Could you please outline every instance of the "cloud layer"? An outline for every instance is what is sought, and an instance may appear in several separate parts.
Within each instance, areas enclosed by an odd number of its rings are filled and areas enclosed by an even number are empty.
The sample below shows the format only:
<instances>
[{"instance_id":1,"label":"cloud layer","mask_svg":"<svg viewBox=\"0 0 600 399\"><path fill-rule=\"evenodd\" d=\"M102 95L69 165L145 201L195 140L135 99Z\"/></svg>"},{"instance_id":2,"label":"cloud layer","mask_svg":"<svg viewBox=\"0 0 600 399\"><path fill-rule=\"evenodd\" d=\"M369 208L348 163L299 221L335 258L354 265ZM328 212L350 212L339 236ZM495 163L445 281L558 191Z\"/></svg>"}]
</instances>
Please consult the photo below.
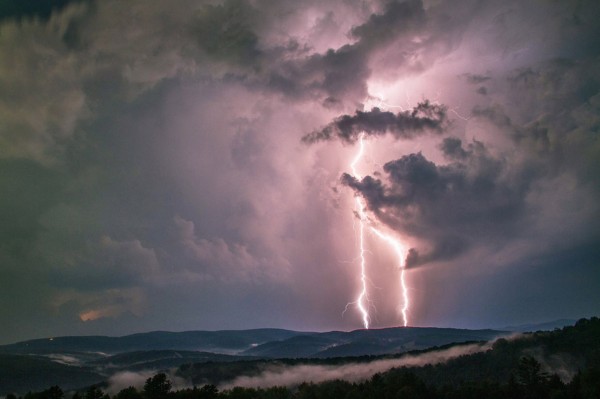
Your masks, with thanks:
<instances>
[{"instance_id":1,"label":"cloud layer","mask_svg":"<svg viewBox=\"0 0 600 399\"><path fill-rule=\"evenodd\" d=\"M419 134L427 131L442 132L447 118L447 111L444 106L431 104L427 101L419 104L410 111L405 111L395 114L388 111L383 111L376 107L368 111L357 110L354 115L344 115L339 117L322 129L305 136L301 139L307 143L311 143L338 138L348 143L355 143L361 134L368 136L375 136L390 133L397 139L413 139Z\"/></svg>"},{"instance_id":2,"label":"cloud layer","mask_svg":"<svg viewBox=\"0 0 600 399\"><path fill-rule=\"evenodd\" d=\"M301 1L128 1L52 1L53 7L0 9L0 235L0 317L2 342L61 334L121 334L148 329L244 328L269 326L311 330L358 328L361 324L358 314L343 311L359 289L352 195L365 197L371 222L390 231L410 245L408 279L414 301L409 320L416 325L490 326L563 317L574 318L600 312L598 255L600 150L598 138L600 98L598 5L595 1L542 3L534 1L389 1L377 0ZM369 237L374 327L399 324L395 261L389 250ZM360 179L348 175L358 136L364 133L368 147Z\"/></svg>"}]
</instances>

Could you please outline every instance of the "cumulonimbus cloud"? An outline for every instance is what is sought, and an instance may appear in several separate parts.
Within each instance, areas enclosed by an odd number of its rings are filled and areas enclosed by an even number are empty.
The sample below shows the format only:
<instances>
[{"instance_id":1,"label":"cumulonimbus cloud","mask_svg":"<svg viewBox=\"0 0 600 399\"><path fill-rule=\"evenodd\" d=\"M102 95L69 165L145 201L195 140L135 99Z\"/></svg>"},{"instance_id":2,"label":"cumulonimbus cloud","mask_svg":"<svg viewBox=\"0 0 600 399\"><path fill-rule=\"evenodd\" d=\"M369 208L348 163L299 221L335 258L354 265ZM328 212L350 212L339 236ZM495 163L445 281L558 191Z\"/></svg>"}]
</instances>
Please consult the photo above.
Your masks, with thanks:
<instances>
[{"instance_id":1,"label":"cumulonimbus cloud","mask_svg":"<svg viewBox=\"0 0 600 399\"><path fill-rule=\"evenodd\" d=\"M444 139L440 148L450 163L439 165L429 160L421 153L414 153L386 163L383 168L387 178L369 176L359 179L348 174L342 176L341 181L366 199L367 206L380 221L397 231L417 237L428 242L431 247L425 254L414 249L410 252L407 261L408 267L437 260L450 260L464 253L473 245L498 238L515 231L525 220L524 215L527 205L527 196L531 184L537 175L527 168L516 168L501 157L492 156L484 144L476 141L464 147L460 139L450 137Z\"/></svg>"}]
</instances>

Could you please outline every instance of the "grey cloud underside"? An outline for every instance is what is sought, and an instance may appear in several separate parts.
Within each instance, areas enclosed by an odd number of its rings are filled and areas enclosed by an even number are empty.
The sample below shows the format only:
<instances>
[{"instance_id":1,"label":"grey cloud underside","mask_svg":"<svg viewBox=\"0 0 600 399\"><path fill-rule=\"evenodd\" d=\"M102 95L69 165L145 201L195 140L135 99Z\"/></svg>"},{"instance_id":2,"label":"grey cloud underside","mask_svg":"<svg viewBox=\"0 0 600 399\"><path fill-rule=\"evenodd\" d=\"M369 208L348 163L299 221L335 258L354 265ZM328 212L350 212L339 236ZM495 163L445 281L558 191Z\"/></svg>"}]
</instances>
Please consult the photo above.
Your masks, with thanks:
<instances>
[{"instance_id":1,"label":"grey cloud underside","mask_svg":"<svg viewBox=\"0 0 600 399\"><path fill-rule=\"evenodd\" d=\"M532 160L542 161L553 174L569 171L575 172L582 181L597 181L600 170L600 160L599 139L597 133L600 128L598 116L600 112L600 60L596 57L578 60L557 59L514 70L500 80L508 89L507 101L503 103L496 102L486 105L475 106L471 114L476 118L487 121L504 132L514 142L517 147L525 150ZM490 81L492 89L498 82Z\"/></svg>"},{"instance_id":2,"label":"grey cloud underside","mask_svg":"<svg viewBox=\"0 0 600 399\"><path fill-rule=\"evenodd\" d=\"M589 221L589 225L579 225L577 234L562 235L562 245L575 246L598 241L597 206L584 204L588 201L577 195L580 191L597 198L599 193L600 159L599 123L600 85L597 60L578 61L554 60L523 69L519 68L502 77L468 77L474 83L486 82L493 89L498 88L498 80L503 81L505 93L504 102L495 101L486 105L476 105L471 112L472 120L488 122L487 129L492 129L512 142L510 151L489 151L490 144L474 141L465 146L457 137L445 137L439 147L448 163L442 164L429 161L420 153L408 155L383 165L388 178L366 176L361 181L345 173L341 181L367 200L368 207L379 221L398 231L421 239L429 249L412 248L407 258L407 265L412 266L438 261L450 261L472 249L487 246L500 248L514 240L530 238L543 241L547 236L560 234L561 230L574 221L569 217L558 223L544 211L557 191L573 197L569 200L579 204L581 215ZM548 219L546 231L531 232L530 226L543 223L542 218ZM564 187L560 180L575 179L570 187Z\"/></svg>"},{"instance_id":3,"label":"grey cloud underside","mask_svg":"<svg viewBox=\"0 0 600 399\"><path fill-rule=\"evenodd\" d=\"M381 13L373 14L366 22L353 28L348 34L356 40L351 44L346 44L336 49L330 49L323 53L316 53L309 47L302 45L292 38L277 47L262 47L257 32L260 21L259 11L242 1L230 0L221 5L204 7L191 31L196 37L201 48L211 57L225 62L234 67L224 74L224 79L236 81L254 89L274 92L295 100L317 99L326 106L339 103L360 104L368 95L365 81L371 76L370 60L374 54L397 40L409 40L411 35L418 34L426 25L425 12L421 1L387 2Z\"/></svg>"},{"instance_id":4,"label":"grey cloud underside","mask_svg":"<svg viewBox=\"0 0 600 399\"><path fill-rule=\"evenodd\" d=\"M367 176L359 180L348 174L342 175L342 183L352 188L366 199L368 209L372 211L380 221L396 230L428 241L433 247L426 253L420 254L416 248L408 256L408 267L437 260L450 260L462 254L472 246L491 240L500 240L512 234L525 222L526 196L529 186L535 175L528 174L526 170L510 171L514 168L504 159L492 157L482 143L474 142L464 148L460 140L455 138L445 138L441 149L451 162L445 165L438 165L426 159L421 153L411 154L385 164L383 168L387 175L387 180Z\"/></svg>"},{"instance_id":5,"label":"grey cloud underside","mask_svg":"<svg viewBox=\"0 0 600 399\"><path fill-rule=\"evenodd\" d=\"M476 88L478 94L489 97L473 107L470 115L473 121L487 121L490 125L483 128L512 141L512 149L498 151L492 143L473 142L465 146L459 138L445 137L439 147L448 163L433 163L420 154L412 154L384 164L387 179L369 175L360 181L345 173L341 181L364 197L377 220L404 234L420 238L427 249L411 249L407 261L411 266L437 261L448 261L483 246L501 247L515 240L537 237L541 242L575 221L566 216L561 225L546 214L554 189L572 196L571 201L579 204L581 215L590 220L590 226L579 225L577 235L563 235L562 245L575 246L598 240L598 207L591 205L576 193L585 192L596 199L600 185L599 110L600 86L596 26L588 15L597 15L599 8L587 3L590 14L564 22L564 28L576 43L572 49L566 49L564 40L553 35L551 43L564 56L536 62L500 73L465 73L460 77ZM339 122L358 120L358 111L356 117L344 116L307 138L355 140L361 125L348 122L345 129L340 128ZM529 226L546 223L546 232L530 231ZM567 188L557 182L575 178L573 185ZM570 2L559 7L574 7L574 14L582 9ZM580 30L571 30L576 19L581 26ZM439 134L447 134L448 129L440 129ZM495 21L505 24L504 16Z\"/></svg>"},{"instance_id":6,"label":"grey cloud underside","mask_svg":"<svg viewBox=\"0 0 600 399\"><path fill-rule=\"evenodd\" d=\"M581 217L590 223L586 225L580 223L577 234L562 235L562 245L575 246L598 241L597 205L584 205L588 202L576 193L585 192L595 198L599 195L600 157L599 125L600 85L597 60L578 61L555 60L511 71L503 77L469 77L472 83L486 82L495 91L501 81L504 85L504 100L476 106L471 111L472 120L490 123L484 126L511 141L512 150L489 152L491 145L476 141L465 145L457 137L445 137L438 146L448 163L435 163L426 159L421 153L408 155L384 165L385 178L369 176L359 180L345 173L341 181L367 200L368 207L378 220L401 233L417 237L426 243L426 249L412 248L407 258L407 265L412 266L438 261L449 261L483 246L500 248L514 240L530 238L543 241L548 236L560 234L561 230ZM557 193L555 189L580 205L581 216L566 217L558 223L544 211ZM542 218L548 219L546 231L531 232L530 226L543 223ZM574 179L568 188L558 181Z\"/></svg>"},{"instance_id":7,"label":"grey cloud underside","mask_svg":"<svg viewBox=\"0 0 600 399\"><path fill-rule=\"evenodd\" d=\"M258 47L258 36L252 29L248 21L257 20L255 15L258 11L252 8L247 2L230 0L220 5L208 5L202 8L194 20L192 27L192 33L198 44L209 56L229 63L243 65L252 68L257 66L257 62L263 55Z\"/></svg>"},{"instance_id":8,"label":"grey cloud underside","mask_svg":"<svg viewBox=\"0 0 600 399\"><path fill-rule=\"evenodd\" d=\"M383 111L378 108L374 108L369 111L363 111L357 110L354 115L342 115L322 129L307 135L301 139L306 143L311 143L335 139L339 139L347 143L354 143L363 132L366 136L381 136L388 133L398 139L412 139L426 132L434 132L441 133L448 121L446 106L435 104L426 101L419 104L410 111L402 111L395 114L389 111Z\"/></svg>"}]
</instances>

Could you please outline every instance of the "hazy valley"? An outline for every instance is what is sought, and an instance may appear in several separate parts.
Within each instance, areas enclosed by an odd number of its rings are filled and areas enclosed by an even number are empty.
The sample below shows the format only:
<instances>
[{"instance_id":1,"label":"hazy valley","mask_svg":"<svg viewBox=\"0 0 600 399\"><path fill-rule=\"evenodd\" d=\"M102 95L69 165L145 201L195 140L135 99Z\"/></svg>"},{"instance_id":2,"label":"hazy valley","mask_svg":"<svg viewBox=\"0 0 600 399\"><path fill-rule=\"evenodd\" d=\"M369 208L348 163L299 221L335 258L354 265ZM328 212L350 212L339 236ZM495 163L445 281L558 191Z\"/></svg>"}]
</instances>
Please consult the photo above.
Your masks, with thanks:
<instances>
[{"instance_id":1,"label":"hazy valley","mask_svg":"<svg viewBox=\"0 0 600 399\"><path fill-rule=\"evenodd\" d=\"M285 385L298 384L306 380L315 382L338 378L356 381L369 378L373 374L386 371L394 367L407 367L439 364L462 355L487 352L493 346L489 342L501 337L514 336L512 331L409 327L365 330L320 332L302 332L279 329L262 329L230 331L151 332L118 337L93 336L57 337L25 341L0 347L0 393L23 393L45 389L52 385L57 385L66 390L80 389L96 384L113 391L132 385L140 385L151 375L162 371L173 376L180 387L209 384L224 387L234 384L257 386L279 382ZM360 371L354 364L364 365ZM266 372L270 373L268 378L261 375ZM411 356L401 356L409 352Z\"/></svg>"}]
</instances>

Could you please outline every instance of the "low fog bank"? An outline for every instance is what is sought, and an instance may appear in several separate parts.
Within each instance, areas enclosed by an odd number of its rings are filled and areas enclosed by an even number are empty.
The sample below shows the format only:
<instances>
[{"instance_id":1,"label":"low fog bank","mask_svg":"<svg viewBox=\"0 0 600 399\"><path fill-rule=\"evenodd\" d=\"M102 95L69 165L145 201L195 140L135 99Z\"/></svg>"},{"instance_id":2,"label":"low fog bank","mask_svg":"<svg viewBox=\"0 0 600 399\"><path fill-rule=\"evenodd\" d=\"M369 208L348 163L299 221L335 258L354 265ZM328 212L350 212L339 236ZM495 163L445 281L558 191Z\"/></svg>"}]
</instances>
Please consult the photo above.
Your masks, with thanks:
<instances>
[{"instance_id":1,"label":"low fog bank","mask_svg":"<svg viewBox=\"0 0 600 399\"><path fill-rule=\"evenodd\" d=\"M457 357L490 350L493 344L492 342L465 345L417 355L406 355L401 358L378 360L367 363L353 363L342 365L311 365L275 366L256 376L240 376L231 381L219 385L219 390L230 389L234 387L261 388L276 386L293 386L305 382L317 383L337 379L353 382L365 380L377 373L383 372L396 367L411 366L423 366L429 364L438 364Z\"/></svg>"},{"instance_id":2,"label":"low fog bank","mask_svg":"<svg viewBox=\"0 0 600 399\"><path fill-rule=\"evenodd\" d=\"M382 373L394 368L405 367L422 367L428 365L437 365L462 356L486 352L492 350L499 339L503 341L525 340L534 339L530 335L517 333L486 342L459 345L444 349L414 355L406 354L398 358L330 365L316 364L284 365L280 363L275 363L267 365L265 370L256 375L239 375L231 380L220 383L215 382L220 390L229 390L235 387L252 388L266 388L276 386L294 387L304 382L311 383L319 383L332 380L344 380L350 382L357 382L366 380L378 373ZM178 390L192 387L192 381L177 375L176 369L166 370L148 370L135 372L125 371L117 373L109 378L107 391L111 394L116 394L121 390L131 386L141 389L146 381L159 372L165 372L172 384L174 390ZM582 365L573 357L563 353L557 354L547 354L541 347L537 346L521 349L522 355L532 356L541 363L543 371L552 374L557 374L564 383L569 382L578 368Z\"/></svg>"},{"instance_id":3,"label":"low fog bank","mask_svg":"<svg viewBox=\"0 0 600 399\"><path fill-rule=\"evenodd\" d=\"M172 384L172 388L175 390L179 390L187 388L191 388L191 384L187 383L186 380L175 375L174 370L144 370L142 371L123 371L113 374L108 380L108 387L106 388L106 392L111 395L115 395L122 390L130 387L134 387L137 389L142 389L145 383L148 379L161 372L165 373Z\"/></svg>"}]
</instances>

